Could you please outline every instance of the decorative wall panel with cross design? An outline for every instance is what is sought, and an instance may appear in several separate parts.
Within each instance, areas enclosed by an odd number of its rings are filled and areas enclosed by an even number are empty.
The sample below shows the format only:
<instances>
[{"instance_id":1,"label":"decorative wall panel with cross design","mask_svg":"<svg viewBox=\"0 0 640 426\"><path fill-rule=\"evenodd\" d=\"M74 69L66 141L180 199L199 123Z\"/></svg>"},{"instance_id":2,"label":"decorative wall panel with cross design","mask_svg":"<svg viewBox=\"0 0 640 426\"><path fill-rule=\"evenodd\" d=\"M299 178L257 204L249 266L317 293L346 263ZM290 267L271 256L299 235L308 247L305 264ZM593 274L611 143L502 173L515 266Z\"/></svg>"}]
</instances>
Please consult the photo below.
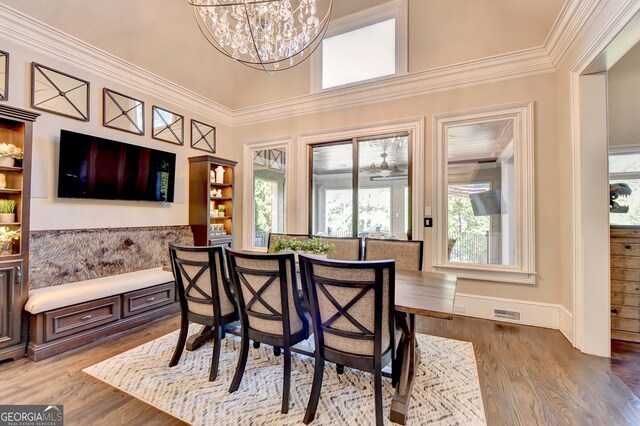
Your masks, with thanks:
<instances>
[{"instance_id":1,"label":"decorative wall panel with cross design","mask_svg":"<svg viewBox=\"0 0 640 426\"><path fill-rule=\"evenodd\" d=\"M152 108L152 138L179 145L184 145L184 117L154 105Z\"/></svg>"},{"instance_id":2,"label":"decorative wall panel with cross design","mask_svg":"<svg viewBox=\"0 0 640 426\"><path fill-rule=\"evenodd\" d=\"M37 63L32 62L32 80L31 107L49 112L84 121L89 121L89 82L72 76Z\"/></svg>"},{"instance_id":3,"label":"decorative wall panel with cross design","mask_svg":"<svg viewBox=\"0 0 640 426\"><path fill-rule=\"evenodd\" d=\"M116 129L140 135L144 135L144 102L131 97L106 88L103 89L103 126Z\"/></svg>"}]
</instances>

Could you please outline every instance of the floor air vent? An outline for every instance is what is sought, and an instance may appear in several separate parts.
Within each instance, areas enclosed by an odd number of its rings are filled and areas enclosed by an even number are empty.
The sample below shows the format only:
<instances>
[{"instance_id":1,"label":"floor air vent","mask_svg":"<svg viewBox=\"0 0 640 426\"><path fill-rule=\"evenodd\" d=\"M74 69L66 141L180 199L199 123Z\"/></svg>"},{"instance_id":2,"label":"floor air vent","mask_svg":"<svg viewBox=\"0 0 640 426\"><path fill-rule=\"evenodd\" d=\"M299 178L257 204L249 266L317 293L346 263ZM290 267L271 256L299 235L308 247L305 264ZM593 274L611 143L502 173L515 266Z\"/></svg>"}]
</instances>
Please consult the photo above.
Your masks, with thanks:
<instances>
[{"instance_id":1,"label":"floor air vent","mask_svg":"<svg viewBox=\"0 0 640 426\"><path fill-rule=\"evenodd\" d=\"M494 317L498 318L502 318L506 319L515 320L519 321L521 317L521 313L516 311L510 311L498 309L494 309Z\"/></svg>"}]
</instances>

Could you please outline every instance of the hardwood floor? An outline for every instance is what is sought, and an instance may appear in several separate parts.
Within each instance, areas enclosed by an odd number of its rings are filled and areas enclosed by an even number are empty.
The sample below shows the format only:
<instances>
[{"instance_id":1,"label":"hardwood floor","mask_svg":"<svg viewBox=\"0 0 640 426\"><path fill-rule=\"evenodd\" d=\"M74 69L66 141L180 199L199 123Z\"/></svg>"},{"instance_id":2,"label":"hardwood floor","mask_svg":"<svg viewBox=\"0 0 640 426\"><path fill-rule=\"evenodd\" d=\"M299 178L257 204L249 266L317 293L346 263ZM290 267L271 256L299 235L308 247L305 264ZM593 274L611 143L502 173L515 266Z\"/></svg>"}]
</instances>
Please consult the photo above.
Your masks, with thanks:
<instances>
[{"instance_id":1,"label":"hardwood floor","mask_svg":"<svg viewBox=\"0 0 640 426\"><path fill-rule=\"evenodd\" d=\"M452 321L419 318L418 331L455 339L470 341L474 344L488 425L627 425L640 424L640 400L623 382L616 372L616 361L585 355L572 348L568 341L557 331L462 317L457 317ZM34 363L25 359L0 365L0 404L52 403L64 405L66 425L178 425L182 422L81 372L86 367L163 335L179 328L178 315L68 353Z\"/></svg>"},{"instance_id":2,"label":"hardwood floor","mask_svg":"<svg viewBox=\"0 0 640 426\"><path fill-rule=\"evenodd\" d=\"M616 340L612 340L611 345L612 354L611 363L612 369L630 389L634 392L636 396L640 397L640 343L636 343Z\"/></svg>"},{"instance_id":3,"label":"hardwood floor","mask_svg":"<svg viewBox=\"0 0 640 426\"><path fill-rule=\"evenodd\" d=\"M83 373L82 369L171 332L179 328L179 314L166 319L157 321L131 331L96 342L91 345L37 362L31 362L27 358L0 365L0 375L2 382L0 389L0 404L64 404L65 425L180 425L185 423L144 403L94 378Z\"/></svg>"},{"instance_id":4,"label":"hardwood floor","mask_svg":"<svg viewBox=\"0 0 640 426\"><path fill-rule=\"evenodd\" d=\"M428 318L418 321L419 331L435 335L472 342L474 346L487 421L490 425L640 425L640 400L622 381L614 372L609 359L585 355L574 349L559 331L456 316L453 321L445 321Z\"/></svg>"}]
</instances>

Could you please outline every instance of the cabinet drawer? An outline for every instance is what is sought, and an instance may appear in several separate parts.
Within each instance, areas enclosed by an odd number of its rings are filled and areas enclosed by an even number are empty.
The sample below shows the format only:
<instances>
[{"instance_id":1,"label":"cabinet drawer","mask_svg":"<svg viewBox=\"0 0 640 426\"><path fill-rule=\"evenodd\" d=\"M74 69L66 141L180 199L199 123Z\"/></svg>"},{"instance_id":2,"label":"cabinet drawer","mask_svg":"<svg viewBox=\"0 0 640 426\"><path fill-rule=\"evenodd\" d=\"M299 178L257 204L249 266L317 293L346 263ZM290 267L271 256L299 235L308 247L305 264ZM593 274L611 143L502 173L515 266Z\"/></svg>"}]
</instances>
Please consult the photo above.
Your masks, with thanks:
<instances>
[{"instance_id":1,"label":"cabinet drawer","mask_svg":"<svg viewBox=\"0 0 640 426\"><path fill-rule=\"evenodd\" d=\"M161 306L169 304L175 301L175 284L172 282L124 294L123 297L123 317L127 317L141 313L155 308Z\"/></svg>"},{"instance_id":2,"label":"cabinet drawer","mask_svg":"<svg viewBox=\"0 0 640 426\"><path fill-rule=\"evenodd\" d=\"M118 320L120 316L121 309L119 296L114 296L61 309L45 313L45 340L50 341L87 330Z\"/></svg>"}]
</instances>

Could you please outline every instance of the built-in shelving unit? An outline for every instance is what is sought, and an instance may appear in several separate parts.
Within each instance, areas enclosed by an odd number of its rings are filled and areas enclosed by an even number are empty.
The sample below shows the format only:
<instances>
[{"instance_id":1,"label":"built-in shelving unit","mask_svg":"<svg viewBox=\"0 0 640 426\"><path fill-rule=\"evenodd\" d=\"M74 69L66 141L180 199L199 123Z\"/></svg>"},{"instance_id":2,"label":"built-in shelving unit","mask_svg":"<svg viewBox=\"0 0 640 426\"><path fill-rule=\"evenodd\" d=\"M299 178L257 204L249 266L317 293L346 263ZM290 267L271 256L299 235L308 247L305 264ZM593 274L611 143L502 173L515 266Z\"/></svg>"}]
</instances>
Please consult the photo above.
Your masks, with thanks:
<instances>
[{"instance_id":1,"label":"built-in shelving unit","mask_svg":"<svg viewBox=\"0 0 640 426\"><path fill-rule=\"evenodd\" d=\"M189 223L193 232L195 245L225 245L232 246L233 242L234 198L234 189L235 167L237 162L212 156L205 155L189 158ZM216 177L220 170L224 171L222 180ZM224 209L223 213L219 210L221 205Z\"/></svg>"},{"instance_id":2,"label":"built-in shelving unit","mask_svg":"<svg viewBox=\"0 0 640 426\"><path fill-rule=\"evenodd\" d=\"M0 166L0 173L5 175L6 187L0 190L0 199L10 199L16 202L15 221L8 223L0 223L0 227L5 227L11 230L20 230L20 238L5 246L0 253L0 361L26 356L27 332L28 321L22 310L28 297L29 222L32 139L32 126L39 114L0 104L0 143L12 144L24 150L24 158L17 161L15 166Z\"/></svg>"}]
</instances>

